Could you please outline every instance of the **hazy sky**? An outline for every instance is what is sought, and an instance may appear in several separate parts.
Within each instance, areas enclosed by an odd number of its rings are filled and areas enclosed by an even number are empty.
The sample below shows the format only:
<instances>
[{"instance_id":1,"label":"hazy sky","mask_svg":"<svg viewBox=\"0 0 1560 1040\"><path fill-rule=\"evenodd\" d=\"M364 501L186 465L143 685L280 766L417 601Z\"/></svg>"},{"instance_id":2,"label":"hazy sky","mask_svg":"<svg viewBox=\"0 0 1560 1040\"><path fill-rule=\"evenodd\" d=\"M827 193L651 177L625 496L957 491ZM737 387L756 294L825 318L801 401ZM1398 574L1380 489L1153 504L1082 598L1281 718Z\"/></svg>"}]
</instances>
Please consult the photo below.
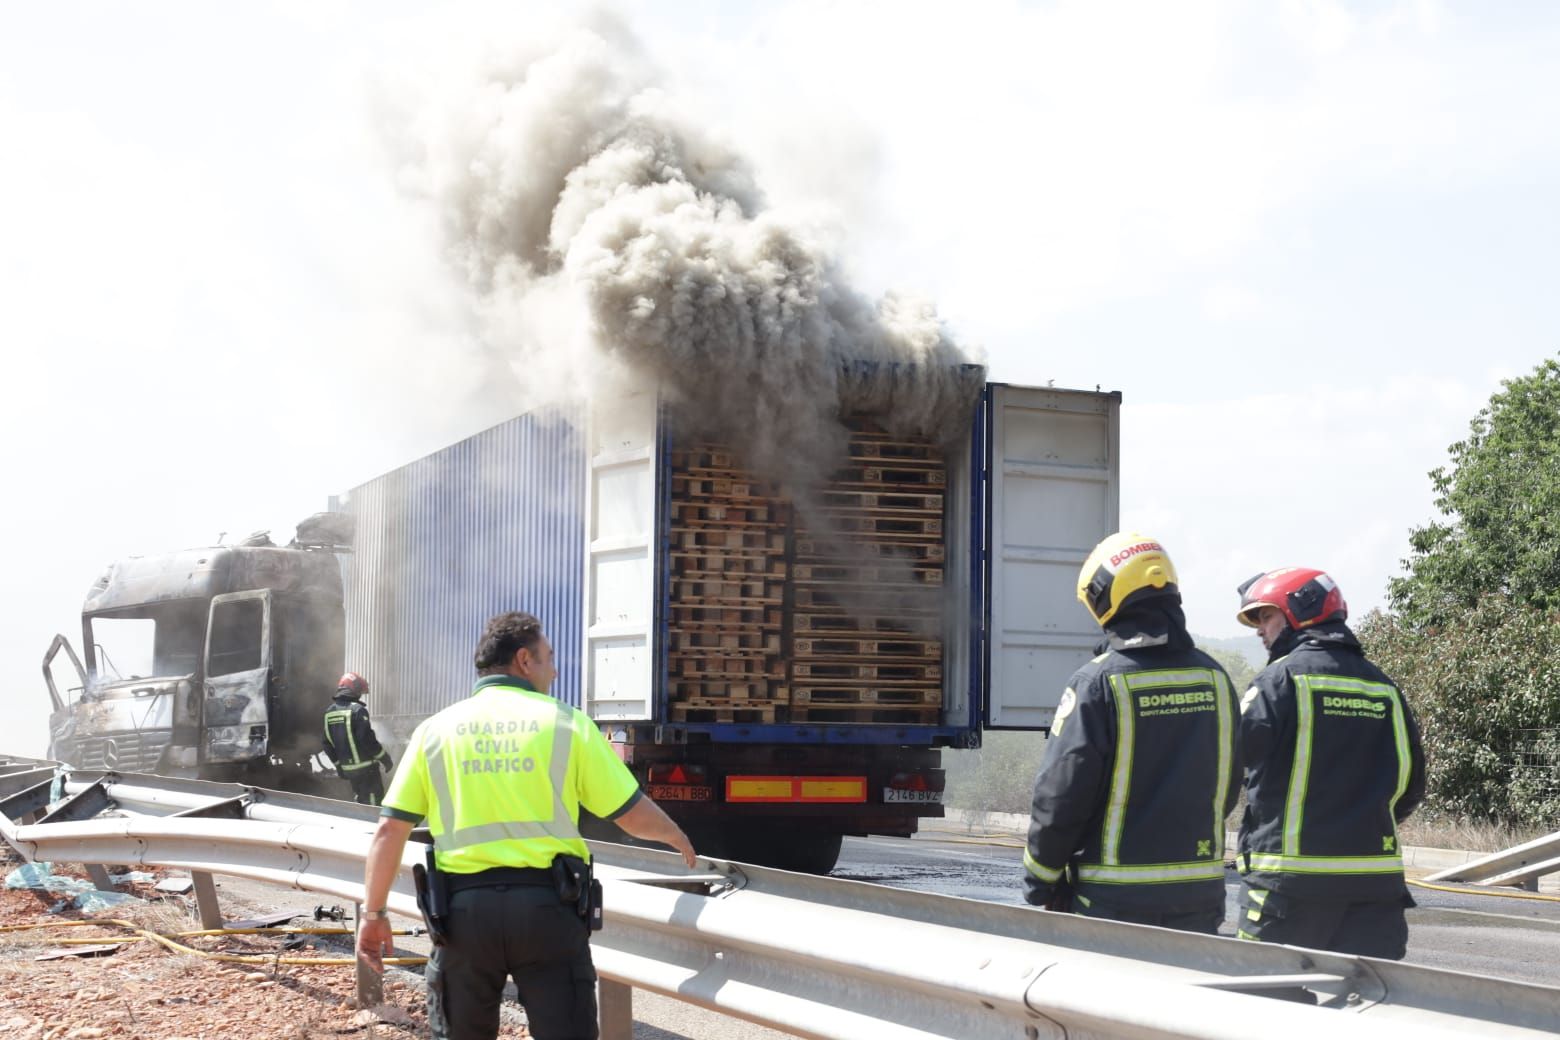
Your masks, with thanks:
<instances>
[{"instance_id":1,"label":"hazy sky","mask_svg":"<svg viewBox=\"0 0 1560 1040\"><path fill-rule=\"evenodd\" d=\"M1560 225L1560 8L1460 3L1146 3L623 4L616 7L683 91L752 158L769 198L832 225L859 284L874 292L902 286L931 296L960 336L983 346L994 380L1123 391L1122 522L1159 536L1178 562L1194 631L1233 636L1233 585L1258 569L1298 562L1330 568L1359 615L1379 602L1413 526L1431 516L1430 470L1498 384L1557 352L1554 308L1543 301L1557 268ZM452 36L525 34L548 9L518 4L425 11L411 4L68 4L8 6L0 57L0 323L7 378L0 381L8 593L0 602L0 679L19 715L1 750L42 753L45 709L37 662L56 630L78 639L81 595L108 560L271 529L282 539L330 494L508 416L460 297L447 283L427 214L399 195L382 148L383 96Z\"/></svg>"}]
</instances>

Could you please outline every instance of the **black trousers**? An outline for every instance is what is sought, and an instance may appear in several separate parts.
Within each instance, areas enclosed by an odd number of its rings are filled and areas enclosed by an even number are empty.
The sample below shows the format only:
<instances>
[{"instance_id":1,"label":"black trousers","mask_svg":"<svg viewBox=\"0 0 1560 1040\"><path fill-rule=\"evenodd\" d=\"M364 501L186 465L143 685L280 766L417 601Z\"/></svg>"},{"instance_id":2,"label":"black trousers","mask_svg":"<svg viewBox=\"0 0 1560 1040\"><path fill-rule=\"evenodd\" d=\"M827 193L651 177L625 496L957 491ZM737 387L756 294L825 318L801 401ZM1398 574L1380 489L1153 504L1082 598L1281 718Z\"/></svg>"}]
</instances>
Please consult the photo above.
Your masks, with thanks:
<instances>
[{"instance_id":1,"label":"black trousers","mask_svg":"<svg viewBox=\"0 0 1560 1040\"><path fill-rule=\"evenodd\" d=\"M1237 935L1241 938L1398 961L1405 956L1408 932L1405 911L1415 903L1406 893L1398 898L1381 901L1362 901L1301 899L1248 886L1244 890Z\"/></svg>"},{"instance_id":2,"label":"black trousers","mask_svg":"<svg viewBox=\"0 0 1560 1040\"><path fill-rule=\"evenodd\" d=\"M1080 915L1094 918L1131 923L1150 925L1197 933L1216 934L1225 917L1223 905L1202 910L1163 912L1145 911L1109 906L1095 900L1086 906L1080 901L1075 902L1074 909Z\"/></svg>"},{"instance_id":3,"label":"black trousers","mask_svg":"<svg viewBox=\"0 0 1560 1040\"><path fill-rule=\"evenodd\" d=\"M425 974L428 985L430 1026L433 1036L442 1040L493 1040L500 1026L500 1007L506 978L513 978L534 1040L596 1040L599 1034L595 972L588 942L589 928L572 906L565 906L552 886L512 885L461 890L450 896L449 940L435 949Z\"/></svg>"},{"instance_id":4,"label":"black trousers","mask_svg":"<svg viewBox=\"0 0 1560 1040\"><path fill-rule=\"evenodd\" d=\"M384 793L384 787L381 768L376 764L371 767L348 773L347 777L352 788L355 801L360 804L375 806L381 805Z\"/></svg>"}]
</instances>

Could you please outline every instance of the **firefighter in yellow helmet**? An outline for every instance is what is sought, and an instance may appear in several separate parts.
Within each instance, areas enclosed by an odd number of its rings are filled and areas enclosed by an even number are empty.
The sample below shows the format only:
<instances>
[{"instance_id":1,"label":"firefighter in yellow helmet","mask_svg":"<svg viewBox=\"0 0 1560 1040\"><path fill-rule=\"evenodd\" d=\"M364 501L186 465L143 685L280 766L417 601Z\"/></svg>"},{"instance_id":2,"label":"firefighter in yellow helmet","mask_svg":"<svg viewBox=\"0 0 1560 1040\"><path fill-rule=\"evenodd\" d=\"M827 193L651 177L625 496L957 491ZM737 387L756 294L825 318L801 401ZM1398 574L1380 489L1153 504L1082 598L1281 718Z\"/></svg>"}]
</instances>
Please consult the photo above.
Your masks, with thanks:
<instances>
[{"instance_id":1,"label":"firefighter in yellow helmet","mask_svg":"<svg viewBox=\"0 0 1560 1040\"><path fill-rule=\"evenodd\" d=\"M1077 596L1105 633L1098 655L1075 673L1059 703L1036 782L1025 857L1025 898L1029 903L1096 917L1210 933L1216 932L1225 915L1224 823L1238 796L1240 771L1236 753L1239 710L1228 676L1215 659L1196 648L1186 629L1175 567L1157 539L1122 531L1097 545L1079 573Z\"/></svg>"}]
</instances>

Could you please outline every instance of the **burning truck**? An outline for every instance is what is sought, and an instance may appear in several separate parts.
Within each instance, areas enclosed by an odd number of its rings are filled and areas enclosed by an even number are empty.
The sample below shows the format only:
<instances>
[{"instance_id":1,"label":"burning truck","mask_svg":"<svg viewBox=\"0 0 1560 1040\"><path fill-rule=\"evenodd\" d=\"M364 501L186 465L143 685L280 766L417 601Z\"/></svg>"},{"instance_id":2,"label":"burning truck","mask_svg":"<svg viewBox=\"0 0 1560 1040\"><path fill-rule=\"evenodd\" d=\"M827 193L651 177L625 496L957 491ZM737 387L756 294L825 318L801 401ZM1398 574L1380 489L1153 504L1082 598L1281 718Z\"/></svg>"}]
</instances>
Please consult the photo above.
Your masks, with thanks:
<instances>
[{"instance_id":1,"label":"burning truck","mask_svg":"<svg viewBox=\"0 0 1560 1040\"><path fill-rule=\"evenodd\" d=\"M293 543L277 547L262 533L238 543L121 560L109 566L88 592L81 614L82 653L78 655L66 635L56 636L42 663L50 704L50 756L81 768L147 772L312 791L318 786L312 760L320 748L320 718L334 676L342 671L344 626L339 556L351 542L351 517L319 513L299 525Z\"/></svg>"},{"instance_id":2,"label":"burning truck","mask_svg":"<svg viewBox=\"0 0 1560 1040\"><path fill-rule=\"evenodd\" d=\"M986 729L1046 730L1070 673L1090 656L1099 633L1074 596L1076 573L1091 546L1118 526L1118 394L978 383L963 427L936 438L892 432L892 416L846 415L844 451L825 478L794 493L752 469L730 444L691 434L658 393L633 394L583 415L544 411L518 417L359 486L334 504L357 520L357 550L344 560L347 661L371 678L376 727L391 746L402 744L420 720L470 693L472 648L487 616L517 607L538 615L555 648L559 671L553 693L594 717L641 783L708 854L822 873L833 867L844 835L911 835L922 817L943 815L942 749L977 748Z\"/></svg>"},{"instance_id":3,"label":"burning truck","mask_svg":"<svg viewBox=\"0 0 1560 1040\"><path fill-rule=\"evenodd\" d=\"M824 873L834 865L844 835L913 835L922 817L943 815L942 750L978 747L986 729L1047 729L1069 674L1086 659L1098 633L1073 596L1075 574L1090 547L1117 526L1119 394L980 384L964 429L940 439L889 432L889 416L847 416L845 450L829 478L794 494L751 471L731 446L682 431L657 393L639 393L578 415L549 410L520 416L350 490L281 548L267 540L119 561L91 589L82 610L83 659L60 635L43 662L53 708L51 754L80 768L154 772L315 791L330 783L311 766L331 685L346 663L372 681L371 708L382 739L398 753L417 722L470 693L472 647L488 616L509 608L538 615L558 652L556 696L588 711L645 787L709 854ZM116 655L123 625L138 629L143 649L134 667ZM52 667L61 652L76 670L75 686L61 690Z\"/></svg>"}]
</instances>

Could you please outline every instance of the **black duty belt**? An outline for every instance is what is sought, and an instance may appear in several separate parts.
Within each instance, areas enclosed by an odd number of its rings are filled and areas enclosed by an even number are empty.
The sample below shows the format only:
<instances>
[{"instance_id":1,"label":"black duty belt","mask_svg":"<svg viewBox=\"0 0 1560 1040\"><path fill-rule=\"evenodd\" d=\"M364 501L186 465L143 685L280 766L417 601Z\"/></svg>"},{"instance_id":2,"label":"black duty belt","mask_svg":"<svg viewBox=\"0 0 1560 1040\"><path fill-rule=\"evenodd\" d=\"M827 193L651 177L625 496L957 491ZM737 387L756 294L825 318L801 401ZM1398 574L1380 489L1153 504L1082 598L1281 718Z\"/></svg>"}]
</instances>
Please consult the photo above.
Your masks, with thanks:
<instances>
[{"instance_id":1,"label":"black duty belt","mask_svg":"<svg viewBox=\"0 0 1560 1040\"><path fill-rule=\"evenodd\" d=\"M556 887L553 871L549 868L496 867L474 873L453 873L443 872L449 892L453 893L469 889L514 885L519 886Z\"/></svg>"}]
</instances>

